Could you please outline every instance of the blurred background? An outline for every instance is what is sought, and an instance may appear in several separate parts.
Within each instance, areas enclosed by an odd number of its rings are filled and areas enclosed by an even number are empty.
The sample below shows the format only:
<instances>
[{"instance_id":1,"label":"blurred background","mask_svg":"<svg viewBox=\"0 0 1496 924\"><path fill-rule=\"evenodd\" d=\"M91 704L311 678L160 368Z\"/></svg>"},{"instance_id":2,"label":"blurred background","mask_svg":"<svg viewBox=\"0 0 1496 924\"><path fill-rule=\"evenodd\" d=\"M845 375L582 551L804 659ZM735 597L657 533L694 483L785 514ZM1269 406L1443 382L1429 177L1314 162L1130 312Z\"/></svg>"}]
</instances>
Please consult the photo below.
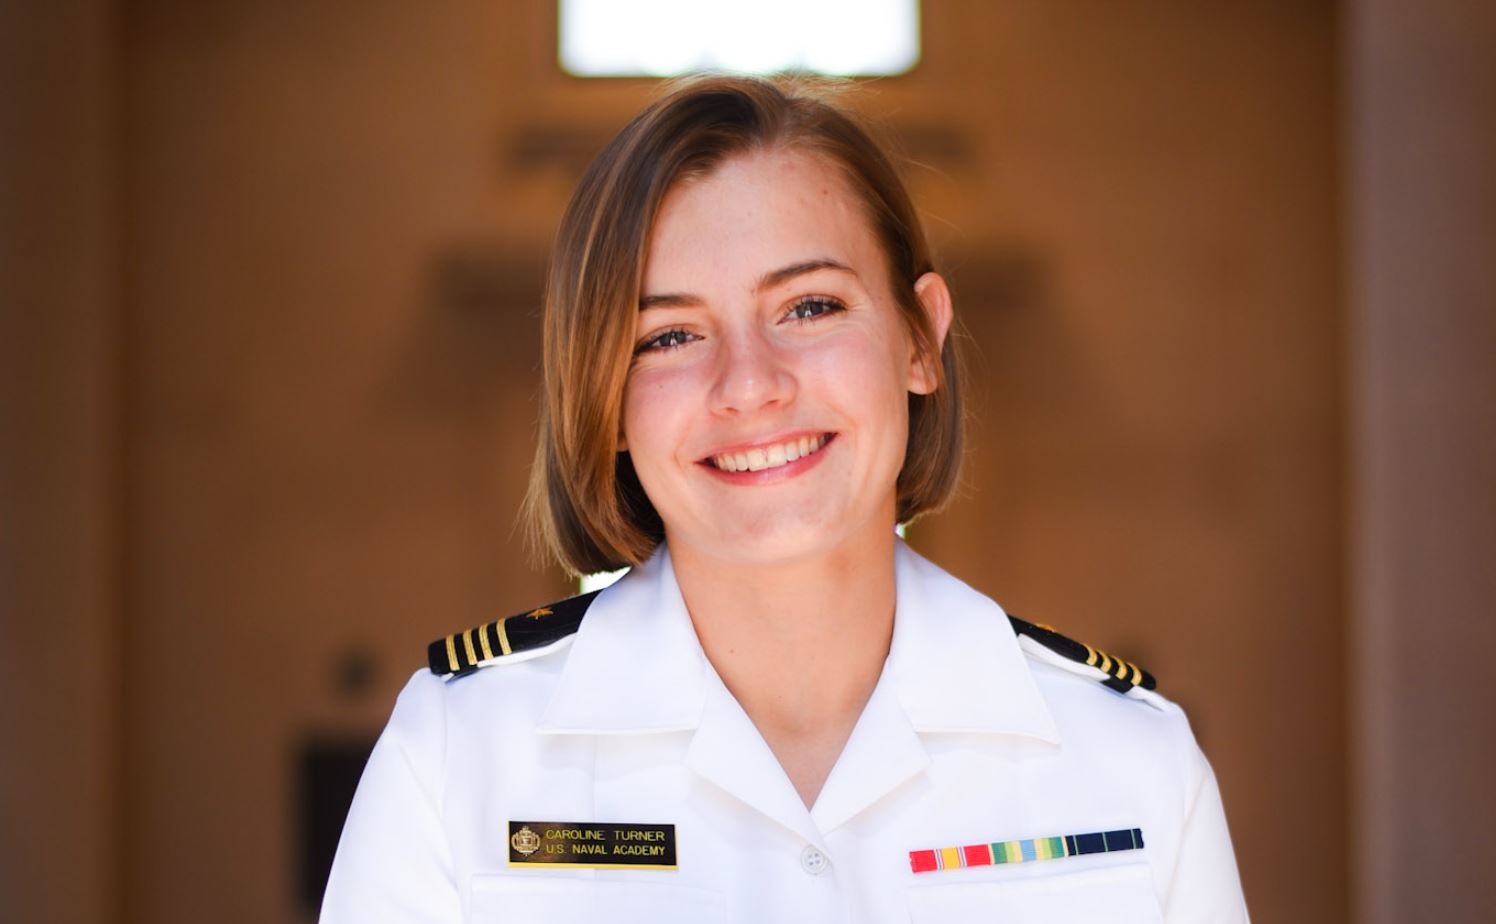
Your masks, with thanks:
<instances>
[{"instance_id":1,"label":"blurred background","mask_svg":"<svg viewBox=\"0 0 1496 924\"><path fill-rule=\"evenodd\" d=\"M0 0L0 920L22 922L308 921L361 759L429 639L568 593L563 574L529 562L516 525L536 416L539 294L550 240L572 183L601 144L658 89L654 79L577 77L559 66L557 0ZM910 530L912 544L1013 610L1147 665L1188 713L1220 779L1250 906L1257 922L1495 921L1496 671L1496 5L1484 0L1147 0L924 0L912 69L868 82L856 100L897 138L970 341L973 430L962 498Z\"/></svg>"}]
</instances>

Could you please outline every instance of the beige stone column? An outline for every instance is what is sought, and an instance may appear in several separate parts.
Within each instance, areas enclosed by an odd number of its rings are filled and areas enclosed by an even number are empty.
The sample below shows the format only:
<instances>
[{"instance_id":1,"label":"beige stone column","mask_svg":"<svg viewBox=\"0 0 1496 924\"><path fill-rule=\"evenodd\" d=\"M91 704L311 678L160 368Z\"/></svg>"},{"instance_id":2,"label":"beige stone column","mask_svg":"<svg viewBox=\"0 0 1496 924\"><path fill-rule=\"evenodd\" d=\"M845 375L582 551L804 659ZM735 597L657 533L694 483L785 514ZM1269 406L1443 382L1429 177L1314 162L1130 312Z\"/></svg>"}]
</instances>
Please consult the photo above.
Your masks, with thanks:
<instances>
[{"instance_id":1,"label":"beige stone column","mask_svg":"<svg viewBox=\"0 0 1496 924\"><path fill-rule=\"evenodd\" d=\"M1359 0L1348 5L1346 26L1348 247L1351 446L1351 517L1353 784L1353 919L1361 922L1475 921L1492 908L1496 773L1496 611L1496 6L1481 0Z\"/></svg>"}]
</instances>

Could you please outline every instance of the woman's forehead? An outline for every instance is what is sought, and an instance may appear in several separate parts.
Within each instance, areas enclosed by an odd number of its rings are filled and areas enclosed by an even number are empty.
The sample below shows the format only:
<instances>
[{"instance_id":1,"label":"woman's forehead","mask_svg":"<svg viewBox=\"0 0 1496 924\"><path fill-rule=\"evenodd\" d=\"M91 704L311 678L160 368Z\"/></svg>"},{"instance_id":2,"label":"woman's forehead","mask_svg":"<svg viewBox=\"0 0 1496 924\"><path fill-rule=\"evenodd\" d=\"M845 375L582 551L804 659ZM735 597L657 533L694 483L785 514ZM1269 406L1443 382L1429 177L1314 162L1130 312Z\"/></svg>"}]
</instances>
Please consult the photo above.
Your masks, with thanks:
<instances>
[{"instance_id":1,"label":"woman's forehead","mask_svg":"<svg viewBox=\"0 0 1496 924\"><path fill-rule=\"evenodd\" d=\"M868 272L883 260L862 204L839 168L825 158L806 151L781 148L732 156L710 173L675 185L663 200L649 241L644 281L646 295L656 288L755 278L777 267L808 259L830 259Z\"/></svg>"}]
</instances>

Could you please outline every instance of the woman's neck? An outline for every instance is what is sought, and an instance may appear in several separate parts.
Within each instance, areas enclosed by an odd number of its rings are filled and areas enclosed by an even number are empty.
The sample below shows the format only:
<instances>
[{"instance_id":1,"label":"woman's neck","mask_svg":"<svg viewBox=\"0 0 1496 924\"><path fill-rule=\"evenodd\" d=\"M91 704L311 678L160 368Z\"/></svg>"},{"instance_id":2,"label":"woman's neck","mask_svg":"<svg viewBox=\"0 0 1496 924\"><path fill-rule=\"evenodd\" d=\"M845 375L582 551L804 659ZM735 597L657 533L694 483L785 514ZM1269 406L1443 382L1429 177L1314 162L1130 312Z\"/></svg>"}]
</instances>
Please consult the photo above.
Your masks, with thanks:
<instances>
[{"instance_id":1,"label":"woman's neck","mask_svg":"<svg viewBox=\"0 0 1496 924\"><path fill-rule=\"evenodd\" d=\"M819 556L769 564L729 562L697 555L693 549L671 546L671 559L679 586L707 658L769 745L807 805L812 805L879 679L890 646L895 608L894 551L896 539L891 526Z\"/></svg>"}]
</instances>

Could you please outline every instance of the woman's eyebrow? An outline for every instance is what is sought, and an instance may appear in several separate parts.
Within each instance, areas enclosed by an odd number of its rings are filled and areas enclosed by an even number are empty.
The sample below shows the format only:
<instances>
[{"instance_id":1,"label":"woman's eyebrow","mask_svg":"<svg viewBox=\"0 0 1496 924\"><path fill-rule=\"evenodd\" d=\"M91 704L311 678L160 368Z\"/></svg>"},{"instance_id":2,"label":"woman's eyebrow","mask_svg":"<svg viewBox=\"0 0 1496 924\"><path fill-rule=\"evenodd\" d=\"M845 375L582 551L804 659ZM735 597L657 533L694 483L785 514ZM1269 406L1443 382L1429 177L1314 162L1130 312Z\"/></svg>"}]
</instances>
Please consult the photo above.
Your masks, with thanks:
<instances>
[{"instance_id":1,"label":"woman's eyebrow","mask_svg":"<svg viewBox=\"0 0 1496 924\"><path fill-rule=\"evenodd\" d=\"M795 263L767 273L760 277L755 287L756 292L775 287L801 275L827 269L843 272L856 276L856 272L849 266L839 261L828 258L818 258Z\"/></svg>"},{"instance_id":2,"label":"woman's eyebrow","mask_svg":"<svg viewBox=\"0 0 1496 924\"><path fill-rule=\"evenodd\" d=\"M857 276L856 271L842 262L828 258L818 258L798 262L766 273L760 277L755 286L755 292L760 292L783 284L799 276L823 270L833 270ZM643 295L638 302L640 311L650 308L666 306L675 307L701 305L702 299L695 295L680 293Z\"/></svg>"},{"instance_id":3,"label":"woman's eyebrow","mask_svg":"<svg viewBox=\"0 0 1496 924\"><path fill-rule=\"evenodd\" d=\"M698 296L686 294L660 294L641 296L638 307L642 311L654 307L667 307L698 306L703 302Z\"/></svg>"}]
</instances>

